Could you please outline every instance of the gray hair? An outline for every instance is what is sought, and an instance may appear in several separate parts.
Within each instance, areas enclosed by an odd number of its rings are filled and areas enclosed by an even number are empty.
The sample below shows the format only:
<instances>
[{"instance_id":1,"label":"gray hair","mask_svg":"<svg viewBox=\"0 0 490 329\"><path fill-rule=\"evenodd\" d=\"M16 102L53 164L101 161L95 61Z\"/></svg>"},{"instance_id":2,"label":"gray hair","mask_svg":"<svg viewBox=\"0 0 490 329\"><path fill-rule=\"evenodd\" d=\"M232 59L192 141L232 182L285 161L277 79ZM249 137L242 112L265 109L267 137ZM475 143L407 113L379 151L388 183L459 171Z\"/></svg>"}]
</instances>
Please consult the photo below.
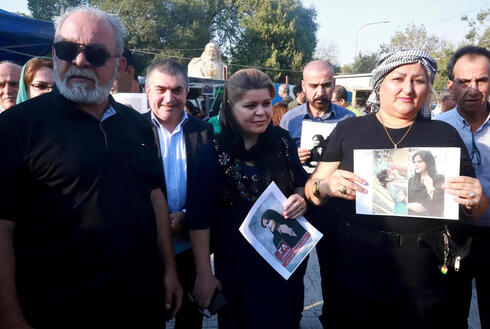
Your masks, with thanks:
<instances>
[{"instance_id":1,"label":"gray hair","mask_svg":"<svg viewBox=\"0 0 490 329\"><path fill-rule=\"evenodd\" d=\"M189 82L187 73L185 69L182 65L177 62L173 60L162 59L158 59L151 63L147 70L146 80L145 84L148 85L150 84L151 78L153 71L158 70L159 72L167 74L172 76L181 75L184 79L184 83L186 90L189 90Z\"/></svg>"},{"instance_id":2,"label":"gray hair","mask_svg":"<svg viewBox=\"0 0 490 329\"><path fill-rule=\"evenodd\" d=\"M112 27L114 32L115 46L115 55L120 56L122 55L124 47L124 42L126 31L118 16L116 15L107 13L97 8L88 6L78 6L66 10L59 16L54 19L55 33L55 41L58 41L60 29L63 24L67 18L74 14L79 13L87 13L98 21L98 20L105 19Z\"/></svg>"},{"instance_id":3,"label":"gray hair","mask_svg":"<svg viewBox=\"0 0 490 329\"><path fill-rule=\"evenodd\" d=\"M0 65L7 64L15 66L20 68L21 70L22 68L23 67L19 65L14 62L13 62L9 60L2 60L4 61L0 61Z\"/></svg>"}]
</instances>

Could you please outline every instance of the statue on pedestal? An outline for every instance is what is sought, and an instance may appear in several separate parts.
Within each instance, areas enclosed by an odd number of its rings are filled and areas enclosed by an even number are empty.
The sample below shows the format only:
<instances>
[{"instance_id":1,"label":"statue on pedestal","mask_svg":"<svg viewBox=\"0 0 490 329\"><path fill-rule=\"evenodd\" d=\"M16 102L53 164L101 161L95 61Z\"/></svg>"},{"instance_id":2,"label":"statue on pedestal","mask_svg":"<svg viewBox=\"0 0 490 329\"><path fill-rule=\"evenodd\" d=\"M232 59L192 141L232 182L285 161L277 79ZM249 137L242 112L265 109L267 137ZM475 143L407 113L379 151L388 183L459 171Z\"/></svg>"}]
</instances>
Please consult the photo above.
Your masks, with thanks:
<instances>
[{"instance_id":1,"label":"statue on pedestal","mask_svg":"<svg viewBox=\"0 0 490 329\"><path fill-rule=\"evenodd\" d=\"M205 49L200 57L192 59L188 66L188 76L191 77L205 78L222 80L226 79L223 76L223 68L226 68L226 64L221 61L221 55L220 48L213 43L208 43L205 47Z\"/></svg>"}]
</instances>

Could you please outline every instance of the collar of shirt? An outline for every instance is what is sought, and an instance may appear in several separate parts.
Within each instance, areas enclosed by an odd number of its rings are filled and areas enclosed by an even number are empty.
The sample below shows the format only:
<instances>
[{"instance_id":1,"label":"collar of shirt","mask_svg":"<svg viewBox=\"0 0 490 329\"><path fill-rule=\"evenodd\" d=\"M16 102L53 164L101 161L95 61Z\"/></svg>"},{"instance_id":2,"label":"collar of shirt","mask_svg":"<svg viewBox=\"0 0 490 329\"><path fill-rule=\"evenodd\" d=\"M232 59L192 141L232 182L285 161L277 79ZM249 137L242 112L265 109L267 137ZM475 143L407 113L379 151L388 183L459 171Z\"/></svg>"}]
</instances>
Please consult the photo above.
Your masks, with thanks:
<instances>
[{"instance_id":1,"label":"collar of shirt","mask_svg":"<svg viewBox=\"0 0 490 329\"><path fill-rule=\"evenodd\" d=\"M186 112L184 110L182 116L182 117L180 122L179 122L174 130L171 134L172 135L173 135L180 132L183 128L183 127L188 120L188 116ZM153 124L154 125L159 129L164 129L169 133L167 129L162 125L160 124L153 111L150 108L151 114L151 120Z\"/></svg>"},{"instance_id":2,"label":"collar of shirt","mask_svg":"<svg viewBox=\"0 0 490 329\"><path fill-rule=\"evenodd\" d=\"M455 108L447 112L446 111L447 115L446 117L451 119L452 118L456 125L458 129L468 129L471 133L470 126L468 123L465 119L459 112L457 107L455 107ZM476 133L481 130L487 125L490 124L490 112L489 114L484 122L475 132ZM439 116L442 120L444 118L443 113Z\"/></svg>"},{"instance_id":3,"label":"collar of shirt","mask_svg":"<svg viewBox=\"0 0 490 329\"><path fill-rule=\"evenodd\" d=\"M306 102L304 108L305 116L304 114L304 119L309 119L313 121L317 121L321 122L325 121L329 119L335 119L337 115L336 110L333 103L330 103L330 107L328 112L327 110L323 115L318 117L311 114L309 110L309 104L310 103Z\"/></svg>"},{"instance_id":4,"label":"collar of shirt","mask_svg":"<svg viewBox=\"0 0 490 329\"><path fill-rule=\"evenodd\" d=\"M110 105L104 113L100 121L102 123L103 121L116 114L116 111L112 105Z\"/></svg>"}]
</instances>

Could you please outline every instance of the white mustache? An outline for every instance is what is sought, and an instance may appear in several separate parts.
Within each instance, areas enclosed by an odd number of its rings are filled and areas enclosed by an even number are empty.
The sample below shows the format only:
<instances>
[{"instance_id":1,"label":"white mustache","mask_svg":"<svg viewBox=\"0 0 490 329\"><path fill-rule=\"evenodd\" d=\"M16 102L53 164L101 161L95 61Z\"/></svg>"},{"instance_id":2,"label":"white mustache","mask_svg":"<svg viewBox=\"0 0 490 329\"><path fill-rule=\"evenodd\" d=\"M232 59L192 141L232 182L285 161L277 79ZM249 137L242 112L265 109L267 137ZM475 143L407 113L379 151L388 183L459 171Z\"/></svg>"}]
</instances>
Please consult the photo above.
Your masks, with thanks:
<instances>
[{"instance_id":1,"label":"white mustache","mask_svg":"<svg viewBox=\"0 0 490 329\"><path fill-rule=\"evenodd\" d=\"M93 71L89 69L81 69L75 66L71 66L68 70L65 75L65 81L75 76L78 77L82 77L92 79L96 81L98 81L97 77Z\"/></svg>"}]
</instances>

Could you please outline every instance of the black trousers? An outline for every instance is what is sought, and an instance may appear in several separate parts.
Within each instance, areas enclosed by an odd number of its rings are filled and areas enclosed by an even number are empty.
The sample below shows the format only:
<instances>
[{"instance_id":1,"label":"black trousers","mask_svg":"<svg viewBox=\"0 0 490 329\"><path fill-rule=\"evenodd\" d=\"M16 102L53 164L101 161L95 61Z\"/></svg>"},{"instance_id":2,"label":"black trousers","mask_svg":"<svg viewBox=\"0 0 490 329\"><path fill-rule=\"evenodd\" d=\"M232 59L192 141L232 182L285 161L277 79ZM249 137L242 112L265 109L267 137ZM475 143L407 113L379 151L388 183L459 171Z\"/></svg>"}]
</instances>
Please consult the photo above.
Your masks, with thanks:
<instances>
[{"instance_id":1,"label":"black trousers","mask_svg":"<svg viewBox=\"0 0 490 329\"><path fill-rule=\"evenodd\" d=\"M483 227L471 226L469 229L473 240L472 249L469 258L471 273L476 283L478 306L480 316L481 326L482 329L490 329L490 227Z\"/></svg>"},{"instance_id":2,"label":"black trousers","mask_svg":"<svg viewBox=\"0 0 490 329\"><path fill-rule=\"evenodd\" d=\"M323 300L322 313L319 318L324 328L335 329L335 317L337 313L335 309L337 304L336 297L336 264L338 248L337 229L333 209L329 208L329 203L320 207L309 204L307 213L304 215L323 235L322 239L317 243L316 248L319 265Z\"/></svg>"},{"instance_id":3,"label":"black trousers","mask_svg":"<svg viewBox=\"0 0 490 329\"><path fill-rule=\"evenodd\" d=\"M182 306L175 318L175 329L201 329L203 317L199 311L196 304L190 300L188 293L192 293L196 276L196 272L194 259L192 249L190 249L176 255L177 274L184 291Z\"/></svg>"}]
</instances>

